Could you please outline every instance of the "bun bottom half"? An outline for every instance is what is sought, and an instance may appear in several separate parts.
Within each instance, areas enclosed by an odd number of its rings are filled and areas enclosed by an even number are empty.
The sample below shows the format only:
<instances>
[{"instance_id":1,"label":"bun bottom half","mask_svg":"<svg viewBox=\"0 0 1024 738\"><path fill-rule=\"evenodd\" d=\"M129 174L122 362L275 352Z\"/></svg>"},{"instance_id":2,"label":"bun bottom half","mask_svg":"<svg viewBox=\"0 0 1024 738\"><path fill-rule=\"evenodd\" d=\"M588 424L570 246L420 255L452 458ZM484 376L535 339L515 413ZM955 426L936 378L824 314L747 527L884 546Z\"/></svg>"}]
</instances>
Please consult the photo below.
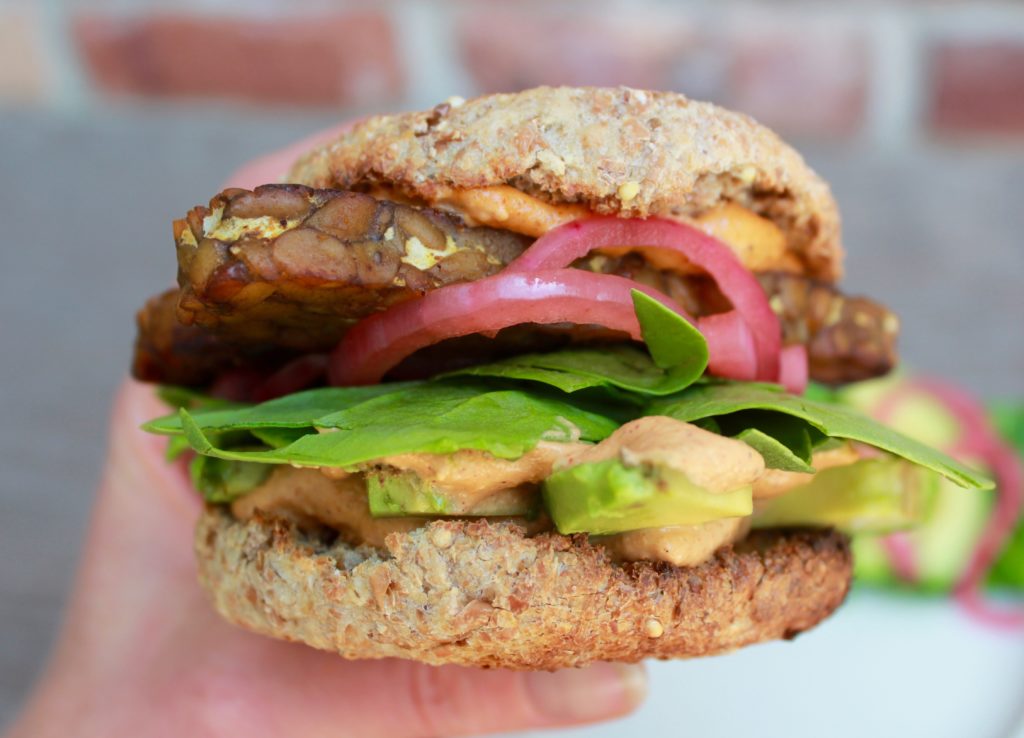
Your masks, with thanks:
<instances>
[{"instance_id":1,"label":"bun bottom half","mask_svg":"<svg viewBox=\"0 0 1024 738\"><path fill-rule=\"evenodd\" d=\"M456 520L435 521L409 532L389 534L385 549L350 545L333 532L305 530L286 520L257 517L244 523L223 510L210 508L201 517L196 536L200 579L222 617L255 632L336 652L348 659L398 657L430 663L518 669L553 669L603 661L633 662L646 658L686 658L719 654L762 641L791 637L819 623L841 604L851 584L852 558L847 537L830 530L758 530L733 547L725 547L700 566L682 568L655 562L616 563L585 537L546 533L529 538L515 523Z\"/></svg>"}]
</instances>

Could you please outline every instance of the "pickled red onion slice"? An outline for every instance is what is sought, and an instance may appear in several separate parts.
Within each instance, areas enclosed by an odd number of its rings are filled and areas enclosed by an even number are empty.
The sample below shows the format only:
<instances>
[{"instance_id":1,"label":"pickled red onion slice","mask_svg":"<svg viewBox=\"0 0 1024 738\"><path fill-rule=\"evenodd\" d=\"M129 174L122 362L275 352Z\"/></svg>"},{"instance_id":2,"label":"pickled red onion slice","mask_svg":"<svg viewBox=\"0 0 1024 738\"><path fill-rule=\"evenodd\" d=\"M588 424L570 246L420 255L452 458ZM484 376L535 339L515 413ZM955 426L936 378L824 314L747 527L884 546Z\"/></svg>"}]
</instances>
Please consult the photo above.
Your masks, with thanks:
<instances>
[{"instance_id":1,"label":"pickled red onion slice","mask_svg":"<svg viewBox=\"0 0 1024 738\"><path fill-rule=\"evenodd\" d=\"M685 224L660 218L628 219L611 216L595 216L562 225L544 234L507 267L506 271L528 272L566 267L596 249L613 247L654 248L679 252L691 263L707 272L716 282L719 289L747 323L753 335L758 365L756 378L768 381L779 381L780 373L781 329L778 318L772 310L762 287L728 247L701 230Z\"/></svg>"},{"instance_id":2,"label":"pickled red onion slice","mask_svg":"<svg viewBox=\"0 0 1024 738\"><path fill-rule=\"evenodd\" d=\"M809 378L808 360L806 347L802 344L793 344L783 348L780 354L780 372L779 381L789 392L799 395L803 394L806 389Z\"/></svg>"},{"instance_id":3,"label":"pickled red onion slice","mask_svg":"<svg viewBox=\"0 0 1024 738\"><path fill-rule=\"evenodd\" d=\"M286 364L265 379L253 389L251 401L261 402L294 393L315 385L322 381L327 372L328 366L328 357L323 353L305 355L291 361Z\"/></svg>"},{"instance_id":4,"label":"pickled red onion slice","mask_svg":"<svg viewBox=\"0 0 1024 738\"><path fill-rule=\"evenodd\" d=\"M743 381L750 381L756 379L758 366L754 337L747 323L734 311L701 317L696 323L709 345L708 371L715 375ZM713 345L717 348L714 352L709 349Z\"/></svg>"},{"instance_id":5,"label":"pickled red onion slice","mask_svg":"<svg viewBox=\"0 0 1024 738\"><path fill-rule=\"evenodd\" d=\"M558 323L594 324L625 332L638 342L642 338L630 291L637 288L687 318L686 313L668 297L653 289L619 276L592 273L574 269L557 269L533 273L503 272L480 280L446 286L428 293L424 297L398 304L363 320L351 329L331 354L329 376L333 385L356 385L377 383L391 369L417 350L450 338L479 333L492 333L509 326L527 323L549 324Z\"/></svg>"}]
</instances>

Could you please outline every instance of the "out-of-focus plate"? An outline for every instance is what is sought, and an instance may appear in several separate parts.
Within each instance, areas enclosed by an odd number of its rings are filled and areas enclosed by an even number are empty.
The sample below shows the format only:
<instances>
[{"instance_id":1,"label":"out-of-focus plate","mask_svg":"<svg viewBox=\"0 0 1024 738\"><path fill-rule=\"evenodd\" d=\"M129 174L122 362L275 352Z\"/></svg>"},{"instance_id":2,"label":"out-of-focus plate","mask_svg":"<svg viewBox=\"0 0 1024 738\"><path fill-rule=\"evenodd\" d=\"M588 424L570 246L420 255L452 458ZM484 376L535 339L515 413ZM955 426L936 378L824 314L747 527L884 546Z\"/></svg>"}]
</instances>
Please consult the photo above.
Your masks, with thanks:
<instances>
[{"instance_id":1,"label":"out-of-focus plate","mask_svg":"<svg viewBox=\"0 0 1024 738\"><path fill-rule=\"evenodd\" d=\"M890 736L940 738L1024 738L1024 633L995 630L970 620L949 601L856 590L841 609L821 626L791 641L763 644L722 657L676 662L649 662L651 689L649 700L637 714L618 722L558 734L567 738L603 738L621 736L705 738L743 736L785 736L789 738L855 738Z\"/></svg>"}]
</instances>

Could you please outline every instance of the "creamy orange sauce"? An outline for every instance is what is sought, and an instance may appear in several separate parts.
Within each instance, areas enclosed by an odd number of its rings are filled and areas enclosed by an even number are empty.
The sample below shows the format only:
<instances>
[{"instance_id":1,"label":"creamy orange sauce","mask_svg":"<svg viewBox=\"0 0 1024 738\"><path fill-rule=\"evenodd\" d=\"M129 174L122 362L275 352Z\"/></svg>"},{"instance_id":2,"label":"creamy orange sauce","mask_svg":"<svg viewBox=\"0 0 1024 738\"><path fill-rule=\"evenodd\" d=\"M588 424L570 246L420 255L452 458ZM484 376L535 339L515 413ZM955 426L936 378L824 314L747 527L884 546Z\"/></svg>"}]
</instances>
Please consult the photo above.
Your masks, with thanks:
<instances>
[{"instance_id":1,"label":"creamy orange sauce","mask_svg":"<svg viewBox=\"0 0 1024 738\"><path fill-rule=\"evenodd\" d=\"M365 483L361 475L348 475L340 479L331 479L313 469L298 469L287 466L278 466L264 484L231 503L232 515L241 520L248 520L258 512L288 517L306 523L319 523L338 530L351 541L382 547L386 536L393 532L407 532L430 522L426 519L412 517L374 518L370 514Z\"/></svg>"},{"instance_id":2,"label":"creamy orange sauce","mask_svg":"<svg viewBox=\"0 0 1024 738\"><path fill-rule=\"evenodd\" d=\"M793 255L788 252L785 234L774 222L735 203L727 202L690 220L692 224L726 244L736 253L742 263L750 270L755 272L782 269L792 266L799 269L799 263Z\"/></svg>"},{"instance_id":3,"label":"creamy orange sauce","mask_svg":"<svg viewBox=\"0 0 1024 738\"><path fill-rule=\"evenodd\" d=\"M765 469L762 457L743 442L727 438L668 417L650 416L629 422L599 444L543 442L519 459L500 459L484 452L465 450L450 455L428 454L405 454L379 459L373 464L413 473L459 500L458 507L471 512L473 507L506 494L524 494L524 485L538 485L557 468L616 458L629 465L647 463L667 466L683 472L694 483L711 492L726 492L752 485L754 499L774 498L810 481L815 475ZM245 521L258 513L284 516L304 523L325 525L340 531L349 541L380 547L391 532L406 532L431 522L429 517L374 518L369 511L364 475L329 469L300 469L277 466L265 484L231 504L234 516ZM593 539L619 560L659 560L679 566L696 566L711 557L717 549L742 539L749 530L750 518L729 518L693 526L676 526L638 530ZM818 471L854 463L863 456L852 443L815 453L811 462ZM550 523L543 515L541 521L520 521L531 535L547 528Z\"/></svg>"},{"instance_id":4,"label":"creamy orange sauce","mask_svg":"<svg viewBox=\"0 0 1024 738\"><path fill-rule=\"evenodd\" d=\"M677 566L696 566L707 560L721 547L741 540L750 531L750 517L715 520L701 525L665 527L638 530L601 538L599 542L608 548L614 558L627 561L649 560L667 562Z\"/></svg>"},{"instance_id":5,"label":"creamy orange sauce","mask_svg":"<svg viewBox=\"0 0 1024 738\"><path fill-rule=\"evenodd\" d=\"M753 496L755 500L761 500L774 498L812 481L818 472L831 468L853 464L862 458L852 443L845 443L838 447L816 452L812 456L811 466L817 471L813 473L790 472L777 469L769 469L753 484Z\"/></svg>"},{"instance_id":6,"label":"creamy orange sauce","mask_svg":"<svg viewBox=\"0 0 1024 738\"><path fill-rule=\"evenodd\" d=\"M370 514L365 477L361 474L326 475L315 469L278 466L261 486L234 501L230 506L232 514L239 520L247 520L259 514L288 518L301 524L325 526L337 530L353 545L366 544L380 548L384 547L386 537L392 533L405 533L430 523L433 518L414 516L376 517ZM488 516L492 521L502 520L516 522L526 530L528 535L534 535L550 528L550 519L541 515L530 519L512 516ZM524 490L513 488L491 492L491 498L507 495L523 494ZM529 494L540 494L534 488Z\"/></svg>"},{"instance_id":7,"label":"creamy orange sauce","mask_svg":"<svg viewBox=\"0 0 1024 738\"><path fill-rule=\"evenodd\" d=\"M537 237L560 225L586 216L591 213L586 206L575 204L554 204L546 202L506 185L469 189L449 189L431 202L433 206L457 211L469 224L499 228L530 236Z\"/></svg>"},{"instance_id":8,"label":"creamy orange sauce","mask_svg":"<svg viewBox=\"0 0 1024 738\"><path fill-rule=\"evenodd\" d=\"M538 237L555 227L591 214L585 205L549 203L506 185L468 189L447 189L428 204L457 212L467 223L503 229L534 237ZM748 269L755 272L773 270L800 271L799 261L787 250L785 234L775 223L735 203L724 203L696 217L676 216L676 220L694 225L728 245ZM655 267L687 274L700 272L683 256L675 252L651 249L644 252L646 257ZM630 249L603 249L610 255L623 254ZM625 187L634 183L626 183L620 190L620 196L627 196L633 189Z\"/></svg>"},{"instance_id":9,"label":"creamy orange sauce","mask_svg":"<svg viewBox=\"0 0 1024 738\"><path fill-rule=\"evenodd\" d=\"M582 449L566 458L565 467L617 458L627 465L633 466L646 463L669 467L681 472L694 484L712 493L726 493L751 485L765 472L763 457L745 443L704 430L694 425L664 416L647 416L626 423L599 444Z\"/></svg>"},{"instance_id":10,"label":"creamy orange sauce","mask_svg":"<svg viewBox=\"0 0 1024 738\"><path fill-rule=\"evenodd\" d=\"M502 459L483 451L473 450L461 450L451 454L410 453L386 457L376 460L373 464L413 472L422 479L470 505L501 490L541 482L551 475L554 465L573 453L592 446L584 443L553 443L543 441L518 459Z\"/></svg>"}]
</instances>

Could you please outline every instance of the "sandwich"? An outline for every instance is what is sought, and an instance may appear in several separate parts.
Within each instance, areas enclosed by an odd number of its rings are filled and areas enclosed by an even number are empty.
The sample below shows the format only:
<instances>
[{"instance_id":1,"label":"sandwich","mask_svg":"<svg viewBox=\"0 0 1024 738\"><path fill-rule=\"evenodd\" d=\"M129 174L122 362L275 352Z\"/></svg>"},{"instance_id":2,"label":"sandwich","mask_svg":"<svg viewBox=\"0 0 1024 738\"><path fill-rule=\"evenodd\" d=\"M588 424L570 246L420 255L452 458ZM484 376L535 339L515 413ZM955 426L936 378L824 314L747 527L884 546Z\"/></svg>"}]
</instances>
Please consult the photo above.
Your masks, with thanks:
<instances>
[{"instance_id":1,"label":"sandwich","mask_svg":"<svg viewBox=\"0 0 1024 738\"><path fill-rule=\"evenodd\" d=\"M848 593L852 567L848 532L896 530L911 525L940 477L972 489L991 483L963 464L831 401L828 389L883 375L895 365L898 319L880 303L841 293L842 253L838 210L827 185L780 138L748 117L674 93L618 88L540 88L468 100L453 98L426 111L368 118L300 157L280 183L225 190L174 223L179 287L151 299L139 313L133 375L158 385L175 410L145 427L169 437L168 457L187 457L194 484L207 502L195 539L200 580L223 617L253 631L358 658L396 657L485 667L552 669L589 663L714 655L765 640L793 637L832 614Z\"/></svg>"}]
</instances>

